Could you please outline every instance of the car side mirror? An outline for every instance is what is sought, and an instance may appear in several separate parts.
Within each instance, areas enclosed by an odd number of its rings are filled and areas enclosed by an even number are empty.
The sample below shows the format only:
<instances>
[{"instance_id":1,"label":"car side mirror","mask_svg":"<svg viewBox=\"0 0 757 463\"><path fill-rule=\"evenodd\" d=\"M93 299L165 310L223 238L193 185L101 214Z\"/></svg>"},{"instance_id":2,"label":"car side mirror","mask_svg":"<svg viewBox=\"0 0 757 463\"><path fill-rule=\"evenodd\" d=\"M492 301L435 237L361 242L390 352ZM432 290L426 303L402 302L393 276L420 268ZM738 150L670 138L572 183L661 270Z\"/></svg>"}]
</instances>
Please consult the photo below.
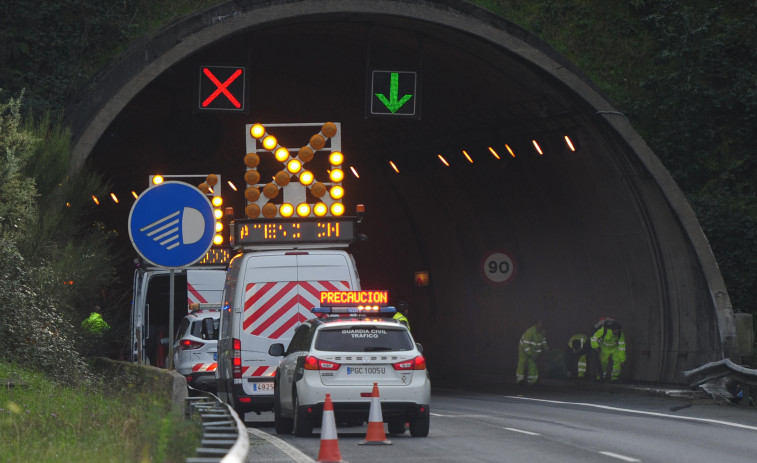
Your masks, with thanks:
<instances>
[{"instance_id":1,"label":"car side mirror","mask_svg":"<svg viewBox=\"0 0 757 463\"><path fill-rule=\"evenodd\" d=\"M201 335L203 339L212 340L218 340L218 334L214 327L214 320L211 318L206 318L202 320Z\"/></svg>"},{"instance_id":2,"label":"car side mirror","mask_svg":"<svg viewBox=\"0 0 757 463\"><path fill-rule=\"evenodd\" d=\"M423 352L423 348L421 344L420 343L416 343L416 347L419 352L420 353L422 354Z\"/></svg>"},{"instance_id":3,"label":"car side mirror","mask_svg":"<svg viewBox=\"0 0 757 463\"><path fill-rule=\"evenodd\" d=\"M279 343L275 343L270 346L268 351L269 355L276 357L285 355L285 349L283 344Z\"/></svg>"}]
</instances>

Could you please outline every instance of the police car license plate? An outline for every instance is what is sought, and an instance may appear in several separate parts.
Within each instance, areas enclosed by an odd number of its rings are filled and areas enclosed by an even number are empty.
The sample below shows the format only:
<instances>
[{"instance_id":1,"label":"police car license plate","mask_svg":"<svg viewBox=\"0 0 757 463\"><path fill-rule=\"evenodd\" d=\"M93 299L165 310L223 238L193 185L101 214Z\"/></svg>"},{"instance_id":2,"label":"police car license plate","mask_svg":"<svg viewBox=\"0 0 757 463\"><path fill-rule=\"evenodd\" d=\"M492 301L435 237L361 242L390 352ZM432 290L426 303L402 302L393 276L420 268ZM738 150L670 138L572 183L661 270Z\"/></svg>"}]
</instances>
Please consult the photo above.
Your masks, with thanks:
<instances>
[{"instance_id":1,"label":"police car license plate","mask_svg":"<svg viewBox=\"0 0 757 463\"><path fill-rule=\"evenodd\" d=\"M365 376L382 376L386 375L387 371L387 366L347 366L344 372L348 375Z\"/></svg>"},{"instance_id":2,"label":"police car license plate","mask_svg":"<svg viewBox=\"0 0 757 463\"><path fill-rule=\"evenodd\" d=\"M274 390L274 382L252 382L252 394L261 393L272 393Z\"/></svg>"}]
</instances>

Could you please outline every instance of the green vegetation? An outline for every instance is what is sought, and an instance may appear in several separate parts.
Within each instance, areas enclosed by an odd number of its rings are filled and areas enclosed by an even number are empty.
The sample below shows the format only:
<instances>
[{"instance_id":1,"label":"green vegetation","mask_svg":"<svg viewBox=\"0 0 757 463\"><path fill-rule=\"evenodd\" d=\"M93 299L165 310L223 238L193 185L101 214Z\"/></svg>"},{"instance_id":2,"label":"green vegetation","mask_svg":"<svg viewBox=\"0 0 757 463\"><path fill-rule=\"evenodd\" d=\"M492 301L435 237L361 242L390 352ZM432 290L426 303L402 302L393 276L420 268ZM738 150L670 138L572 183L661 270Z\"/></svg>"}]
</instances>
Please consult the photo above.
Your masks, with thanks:
<instances>
[{"instance_id":1,"label":"green vegetation","mask_svg":"<svg viewBox=\"0 0 757 463\"><path fill-rule=\"evenodd\" d=\"M201 427L197 418L185 419L180 411L154 391L136 392L133 384L125 383L123 378L101 378L102 385L70 386L50 381L48 377L9 363L0 362L0 376L4 385L0 392L0 435L4 436L0 450L0 461L7 462L151 462L182 462L194 454L194 450L201 437ZM117 391L105 386L115 382L123 383ZM4 387L9 380L13 387Z\"/></svg>"},{"instance_id":2,"label":"green vegetation","mask_svg":"<svg viewBox=\"0 0 757 463\"><path fill-rule=\"evenodd\" d=\"M4 436L0 450L0 461L182 461L193 453L200 438L200 426L173 411L173 404L163 391L138 389L125 371L112 378L113 373L94 372L83 355L117 356L118 348L125 343L128 314L119 313L118 308L127 306L112 288L117 285L111 246L112 232L107 232L102 225L87 220L92 192L105 192L106 184L85 169L72 178L65 173L70 157L70 133L45 115L39 119L21 117L22 96L0 103L0 320L0 379L14 386L0 388L0 435ZM123 327L99 336L88 332L80 325L96 306L113 325Z\"/></svg>"}]
</instances>

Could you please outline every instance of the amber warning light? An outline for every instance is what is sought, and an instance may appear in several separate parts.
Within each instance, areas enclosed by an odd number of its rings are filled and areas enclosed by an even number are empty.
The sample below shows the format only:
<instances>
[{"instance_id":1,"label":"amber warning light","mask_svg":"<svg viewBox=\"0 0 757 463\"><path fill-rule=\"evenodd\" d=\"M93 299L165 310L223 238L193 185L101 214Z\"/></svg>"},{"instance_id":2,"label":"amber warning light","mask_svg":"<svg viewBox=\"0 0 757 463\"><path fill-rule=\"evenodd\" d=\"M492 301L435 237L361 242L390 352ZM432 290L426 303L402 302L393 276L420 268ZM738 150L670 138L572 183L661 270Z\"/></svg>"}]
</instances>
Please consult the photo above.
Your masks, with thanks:
<instances>
[{"instance_id":1,"label":"amber warning light","mask_svg":"<svg viewBox=\"0 0 757 463\"><path fill-rule=\"evenodd\" d=\"M320 293L320 304L323 306L355 306L366 305L379 306L388 304L388 291L325 291Z\"/></svg>"}]
</instances>

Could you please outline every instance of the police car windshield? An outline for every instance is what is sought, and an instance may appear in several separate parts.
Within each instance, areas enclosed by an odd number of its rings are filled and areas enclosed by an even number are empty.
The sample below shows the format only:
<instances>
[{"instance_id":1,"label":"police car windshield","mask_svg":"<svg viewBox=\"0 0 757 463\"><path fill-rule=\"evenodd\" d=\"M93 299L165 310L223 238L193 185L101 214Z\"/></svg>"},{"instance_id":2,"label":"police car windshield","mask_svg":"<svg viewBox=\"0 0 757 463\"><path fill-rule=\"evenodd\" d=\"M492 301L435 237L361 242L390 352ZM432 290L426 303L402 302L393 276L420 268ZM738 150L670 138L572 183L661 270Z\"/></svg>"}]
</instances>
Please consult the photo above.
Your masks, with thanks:
<instances>
[{"instance_id":1,"label":"police car windshield","mask_svg":"<svg viewBox=\"0 0 757 463\"><path fill-rule=\"evenodd\" d=\"M318 332L314 345L315 349L322 351L343 352L401 351L408 351L414 348L411 338L406 330L372 326L362 326L358 325L336 329L323 329Z\"/></svg>"}]
</instances>

